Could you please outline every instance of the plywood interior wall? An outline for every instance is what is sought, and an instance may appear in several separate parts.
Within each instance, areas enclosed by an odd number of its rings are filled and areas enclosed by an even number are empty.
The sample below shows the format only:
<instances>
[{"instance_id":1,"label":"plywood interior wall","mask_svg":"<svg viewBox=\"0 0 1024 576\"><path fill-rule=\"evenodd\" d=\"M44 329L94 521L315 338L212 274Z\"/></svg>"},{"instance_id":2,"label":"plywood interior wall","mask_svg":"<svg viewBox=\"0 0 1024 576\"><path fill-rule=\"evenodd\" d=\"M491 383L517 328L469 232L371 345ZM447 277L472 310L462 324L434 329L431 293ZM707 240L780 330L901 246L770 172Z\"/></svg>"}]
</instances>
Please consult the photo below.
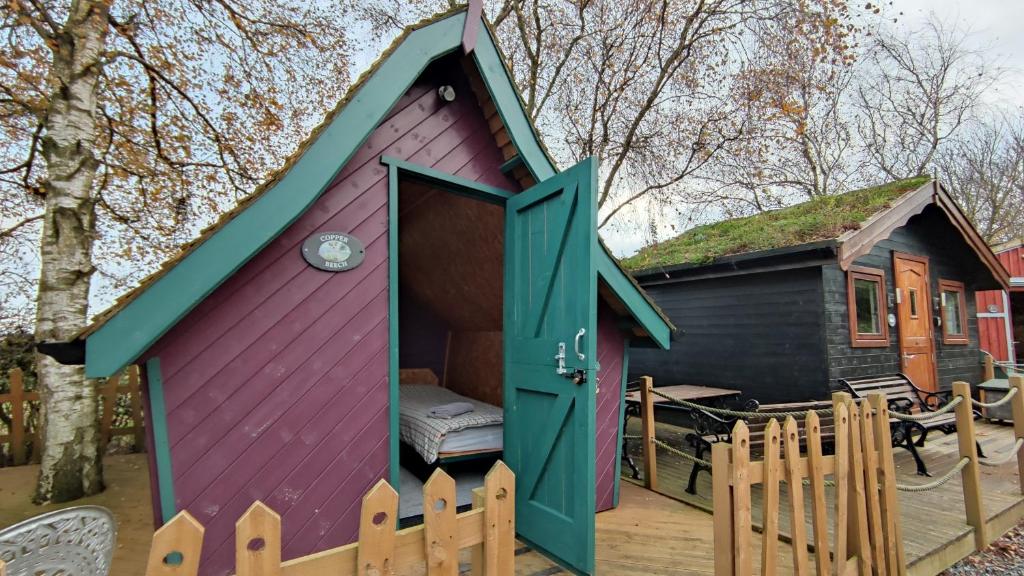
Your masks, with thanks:
<instances>
[{"instance_id":1,"label":"plywood interior wall","mask_svg":"<svg viewBox=\"0 0 1024 576\"><path fill-rule=\"evenodd\" d=\"M503 261L504 209L499 206L447 192L411 181L402 181L399 199L399 276L403 302L414 302L427 308L430 315L438 317L447 325L450 332L443 377L446 386L461 394L500 406L502 398L502 359ZM421 366L401 366L405 368L416 368Z\"/></svg>"},{"instance_id":2,"label":"plywood interior wall","mask_svg":"<svg viewBox=\"0 0 1024 576\"><path fill-rule=\"evenodd\" d=\"M503 340L501 331L490 331L486 332L453 332L450 342L448 368L446 374L446 387L460 394L480 400L496 406L503 406L503 359L502 352Z\"/></svg>"}]
</instances>

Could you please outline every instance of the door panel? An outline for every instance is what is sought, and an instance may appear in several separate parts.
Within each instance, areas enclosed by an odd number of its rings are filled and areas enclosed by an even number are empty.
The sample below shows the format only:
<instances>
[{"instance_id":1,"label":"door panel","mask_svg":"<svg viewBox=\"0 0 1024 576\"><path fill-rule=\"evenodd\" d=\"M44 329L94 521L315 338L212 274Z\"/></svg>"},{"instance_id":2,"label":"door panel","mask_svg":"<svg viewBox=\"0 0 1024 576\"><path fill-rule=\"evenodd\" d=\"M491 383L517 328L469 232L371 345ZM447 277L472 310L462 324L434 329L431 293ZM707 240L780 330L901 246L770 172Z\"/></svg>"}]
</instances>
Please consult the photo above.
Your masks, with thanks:
<instances>
[{"instance_id":1,"label":"door panel","mask_svg":"<svg viewBox=\"0 0 1024 576\"><path fill-rule=\"evenodd\" d=\"M596 241L596 163L589 159L510 199L506 207L505 302L505 396L504 459L516 474L516 522L519 535L580 573L593 572L595 495L594 461L597 304ZM559 373L559 344L564 345L564 373Z\"/></svg>"},{"instance_id":2,"label":"door panel","mask_svg":"<svg viewBox=\"0 0 1024 576\"><path fill-rule=\"evenodd\" d=\"M901 371L909 377L913 383L924 390L935 391L937 387L934 359L935 352L933 339L932 318L928 264L926 259L902 255L894 254L895 284L897 295L898 330L901 360Z\"/></svg>"}]
</instances>

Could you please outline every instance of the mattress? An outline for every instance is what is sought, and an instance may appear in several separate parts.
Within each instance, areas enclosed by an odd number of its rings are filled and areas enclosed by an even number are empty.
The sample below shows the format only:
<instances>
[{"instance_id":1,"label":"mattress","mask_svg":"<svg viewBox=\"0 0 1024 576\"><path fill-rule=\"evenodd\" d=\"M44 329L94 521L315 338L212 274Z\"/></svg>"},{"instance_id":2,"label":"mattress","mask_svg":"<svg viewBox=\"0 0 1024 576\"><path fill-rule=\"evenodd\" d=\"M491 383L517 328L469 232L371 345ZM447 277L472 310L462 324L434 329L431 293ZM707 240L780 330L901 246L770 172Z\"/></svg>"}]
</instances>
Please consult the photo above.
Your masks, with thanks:
<instances>
[{"instance_id":1,"label":"mattress","mask_svg":"<svg viewBox=\"0 0 1024 576\"><path fill-rule=\"evenodd\" d=\"M464 430L497 425L500 429L503 419L503 410L495 406L462 396L448 389L430 385L408 384L399 386L399 430L400 440L413 448L422 456L426 463L431 464L437 460L442 442L451 434ZM428 414L431 409L439 405L460 401L470 403L475 407L473 411L448 419L431 418Z\"/></svg>"},{"instance_id":2,"label":"mattress","mask_svg":"<svg viewBox=\"0 0 1024 576\"><path fill-rule=\"evenodd\" d=\"M468 428L446 434L438 450L442 456L452 453L484 451L491 450L501 450L503 446L503 425L490 425L487 426Z\"/></svg>"}]
</instances>

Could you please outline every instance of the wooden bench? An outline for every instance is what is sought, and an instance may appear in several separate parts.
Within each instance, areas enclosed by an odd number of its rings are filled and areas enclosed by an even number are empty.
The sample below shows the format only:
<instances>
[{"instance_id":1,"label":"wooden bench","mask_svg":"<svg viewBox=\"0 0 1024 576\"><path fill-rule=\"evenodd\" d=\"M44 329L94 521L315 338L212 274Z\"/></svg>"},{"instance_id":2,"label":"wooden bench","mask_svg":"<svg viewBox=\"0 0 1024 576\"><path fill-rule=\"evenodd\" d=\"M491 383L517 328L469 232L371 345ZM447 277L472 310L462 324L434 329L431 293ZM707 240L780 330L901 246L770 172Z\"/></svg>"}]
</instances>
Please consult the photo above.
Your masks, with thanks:
<instances>
[{"instance_id":1,"label":"wooden bench","mask_svg":"<svg viewBox=\"0 0 1024 576\"><path fill-rule=\"evenodd\" d=\"M931 392L918 388L905 374L897 373L888 375L857 378L839 379L839 383L856 399L866 399L871 393L882 393L886 395L890 411L905 414L922 414L934 411L951 400L951 393L947 391ZM956 432L956 415L954 411L950 411L925 421L909 421L891 418L890 425L893 446L905 448L911 453L917 466L917 474L924 476L930 476L924 462L916 449L924 446L928 433L933 430L938 430L948 434ZM978 446L979 457L984 457L979 444Z\"/></svg>"},{"instance_id":2,"label":"wooden bench","mask_svg":"<svg viewBox=\"0 0 1024 576\"><path fill-rule=\"evenodd\" d=\"M764 417L752 418L744 418L749 430L750 448L752 454L763 454L766 429L770 420L777 419L781 427L786 418L777 414L788 412L823 411L832 409L832 401L814 401L779 404L760 404L755 400L750 400L741 411L762 413ZM719 442L731 443L731 431L740 418L727 418L702 410L693 410L694 432L688 434L684 440L694 448L696 458L702 460L710 453L712 444ZM829 411L820 415L821 439L830 450L835 436L834 418ZM685 491L691 494L696 494L696 483L698 475L701 471L711 472L710 467L694 462ZM806 448L805 418L796 418L798 426L801 449Z\"/></svg>"}]
</instances>

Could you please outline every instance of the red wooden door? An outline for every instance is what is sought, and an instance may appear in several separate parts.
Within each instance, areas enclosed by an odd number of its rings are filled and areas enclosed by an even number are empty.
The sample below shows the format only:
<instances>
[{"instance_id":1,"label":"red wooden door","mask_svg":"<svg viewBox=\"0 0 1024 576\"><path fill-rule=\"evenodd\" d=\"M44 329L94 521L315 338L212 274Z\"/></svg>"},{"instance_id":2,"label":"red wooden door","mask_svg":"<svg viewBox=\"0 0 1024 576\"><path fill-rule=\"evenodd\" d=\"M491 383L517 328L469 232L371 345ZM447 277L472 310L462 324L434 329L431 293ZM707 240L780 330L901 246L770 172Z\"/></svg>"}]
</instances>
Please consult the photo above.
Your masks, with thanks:
<instances>
[{"instance_id":1,"label":"red wooden door","mask_svg":"<svg viewBox=\"0 0 1024 576\"><path fill-rule=\"evenodd\" d=\"M901 371L909 377L913 383L924 390L933 391L937 390L934 358L935 352L933 339L931 301L927 258L900 254L894 254L895 282L897 293L897 309L899 344L901 359Z\"/></svg>"}]
</instances>

